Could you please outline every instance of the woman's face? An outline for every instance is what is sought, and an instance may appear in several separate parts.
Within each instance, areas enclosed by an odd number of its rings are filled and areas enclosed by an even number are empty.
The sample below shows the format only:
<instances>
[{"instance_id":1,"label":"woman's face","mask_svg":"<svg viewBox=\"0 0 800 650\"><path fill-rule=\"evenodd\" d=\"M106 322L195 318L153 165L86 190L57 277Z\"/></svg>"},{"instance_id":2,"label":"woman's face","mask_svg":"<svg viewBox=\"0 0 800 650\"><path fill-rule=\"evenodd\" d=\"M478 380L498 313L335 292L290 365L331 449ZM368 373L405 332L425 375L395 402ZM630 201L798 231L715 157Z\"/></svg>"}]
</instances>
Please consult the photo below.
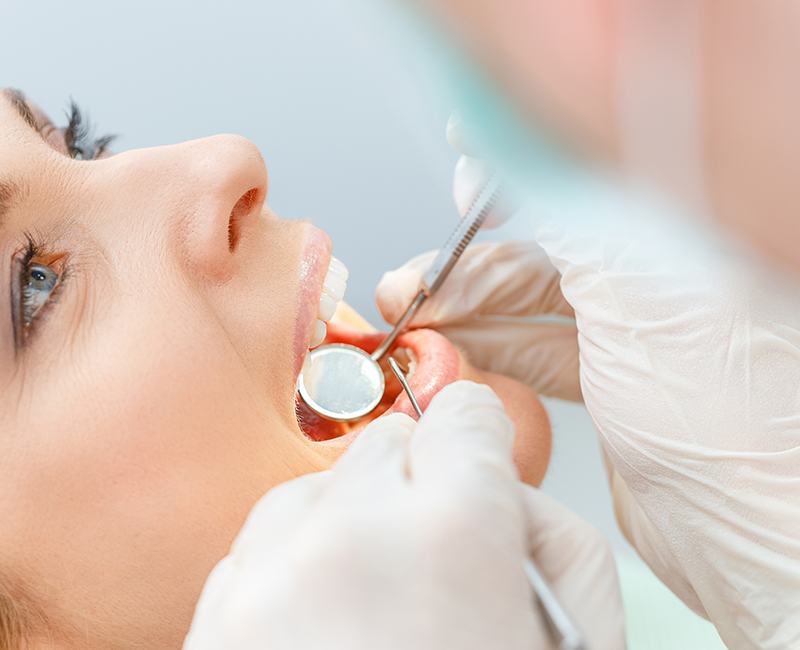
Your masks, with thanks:
<instances>
[{"instance_id":1,"label":"woman's face","mask_svg":"<svg viewBox=\"0 0 800 650\"><path fill-rule=\"evenodd\" d=\"M120 646L179 647L206 575L227 550L253 503L271 487L300 474L328 467L343 447L312 440L299 429L295 408L295 380L311 339L331 250L326 236L305 222L279 220L264 207L268 173L256 147L241 137L227 135L89 160L97 150L80 129L66 137L15 92L0 93L0 483L0 584L14 599L42 611L56 640L71 647ZM549 450L546 421L542 414L535 424L543 434L533 478L541 478ZM510 405L531 398L518 387L502 388Z\"/></svg>"},{"instance_id":2,"label":"woman's face","mask_svg":"<svg viewBox=\"0 0 800 650\"><path fill-rule=\"evenodd\" d=\"M199 591L206 571L223 555L252 503L272 485L324 465L298 433L294 409L294 386L298 355L308 346L307 304L317 300L329 257L328 239L307 223L278 220L264 208L268 174L257 148L243 138L225 135L159 148L132 151L90 162L70 159L62 137L12 94L0 96L0 191L2 214L0 241L0 340L1 422L0 519L4 527L0 550L3 567L17 567L14 582L31 585L47 612L84 612L87 621L114 622L114 611L130 612L150 623L191 613L185 590ZM130 629L104 631L126 640Z\"/></svg>"}]
</instances>

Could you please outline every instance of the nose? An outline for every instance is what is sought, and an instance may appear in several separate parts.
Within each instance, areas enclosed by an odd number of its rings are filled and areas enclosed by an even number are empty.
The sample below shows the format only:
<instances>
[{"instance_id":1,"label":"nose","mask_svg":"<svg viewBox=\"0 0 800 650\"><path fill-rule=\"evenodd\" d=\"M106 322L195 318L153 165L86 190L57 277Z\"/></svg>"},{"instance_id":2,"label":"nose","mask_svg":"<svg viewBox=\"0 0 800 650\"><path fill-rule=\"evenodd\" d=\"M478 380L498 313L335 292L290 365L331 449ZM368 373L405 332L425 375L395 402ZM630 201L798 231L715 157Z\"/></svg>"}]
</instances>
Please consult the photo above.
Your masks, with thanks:
<instances>
[{"instance_id":1,"label":"nose","mask_svg":"<svg viewBox=\"0 0 800 650\"><path fill-rule=\"evenodd\" d=\"M219 135L174 146L172 165L175 174L184 180L181 184L183 196L176 197L179 208L176 212L177 240L181 256L198 272L212 279L223 279L228 274L242 234L248 223L260 213L266 196L268 179L265 163L257 147L244 137L232 135Z\"/></svg>"}]
</instances>

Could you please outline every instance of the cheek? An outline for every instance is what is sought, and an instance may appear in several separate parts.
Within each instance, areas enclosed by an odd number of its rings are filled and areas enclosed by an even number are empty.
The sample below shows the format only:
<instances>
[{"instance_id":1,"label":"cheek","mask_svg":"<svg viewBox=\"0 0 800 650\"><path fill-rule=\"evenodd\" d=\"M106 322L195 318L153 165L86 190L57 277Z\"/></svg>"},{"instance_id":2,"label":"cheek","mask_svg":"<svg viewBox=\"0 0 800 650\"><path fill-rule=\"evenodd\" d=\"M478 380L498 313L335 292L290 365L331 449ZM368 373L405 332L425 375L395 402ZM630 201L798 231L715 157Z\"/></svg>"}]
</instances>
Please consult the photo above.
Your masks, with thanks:
<instances>
[{"instance_id":1,"label":"cheek","mask_svg":"<svg viewBox=\"0 0 800 650\"><path fill-rule=\"evenodd\" d=\"M242 239L233 280L223 286L208 289L208 298L215 313L223 315L223 335L232 341L237 355L248 369L258 400L271 400L273 409L288 422L293 420L296 364L294 343L299 309L300 283L300 261L303 243L302 233L272 219L258 224L259 230L250 237Z\"/></svg>"},{"instance_id":2,"label":"cheek","mask_svg":"<svg viewBox=\"0 0 800 650\"><path fill-rule=\"evenodd\" d=\"M214 320L195 313L167 319L182 325L165 334L161 320L139 319L124 336L95 340L91 359L86 359L85 384L75 385L70 399L55 406L53 413L73 413L72 423L82 425L86 447L79 451L95 457L97 469L104 467L116 477L115 483L134 489L164 483L178 489L153 490L166 496L180 494L179 483L185 482L202 502L212 502L215 489L237 484L243 477L263 476L256 484L264 484L269 467L281 468L273 459L292 438L282 435L268 392L252 381L250 370L228 338L214 325ZM112 333L116 328L105 324L104 329ZM77 404L83 405L83 412L75 413ZM70 373L81 377L79 368Z\"/></svg>"},{"instance_id":3,"label":"cheek","mask_svg":"<svg viewBox=\"0 0 800 650\"><path fill-rule=\"evenodd\" d=\"M102 323L104 337L93 339L92 350L71 356L69 370L50 385L36 386L40 398L27 406L37 423L36 433L29 435L24 453L19 455L20 478L7 493L16 492L17 510L26 518L13 537L26 554L23 560L43 576L54 599L88 610L101 592L108 606L120 611L141 609L143 603L187 615L209 569L225 553L253 503L272 486L299 474L309 464L293 433L283 428L265 397L254 394L248 371L214 328L201 326L202 319L189 319L174 335L163 332L163 324L140 314L160 313L144 308L124 322ZM154 610L153 621L163 614Z\"/></svg>"}]
</instances>

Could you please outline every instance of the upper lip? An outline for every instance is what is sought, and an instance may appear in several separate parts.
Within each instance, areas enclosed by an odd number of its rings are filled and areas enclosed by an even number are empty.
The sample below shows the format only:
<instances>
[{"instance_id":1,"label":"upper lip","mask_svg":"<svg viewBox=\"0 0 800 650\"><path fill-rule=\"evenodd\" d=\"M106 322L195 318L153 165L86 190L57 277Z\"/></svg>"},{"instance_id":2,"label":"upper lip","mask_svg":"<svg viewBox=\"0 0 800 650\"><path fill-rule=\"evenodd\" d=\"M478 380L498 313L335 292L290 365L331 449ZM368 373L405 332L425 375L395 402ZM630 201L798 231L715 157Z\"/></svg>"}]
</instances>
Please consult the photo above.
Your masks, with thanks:
<instances>
[{"instance_id":1,"label":"upper lip","mask_svg":"<svg viewBox=\"0 0 800 650\"><path fill-rule=\"evenodd\" d=\"M295 378L299 375L313 332L313 327L317 314L324 281L331 259L331 242L325 233L315 227L311 226L302 254L300 273L300 290L298 296L298 307L295 340Z\"/></svg>"}]
</instances>

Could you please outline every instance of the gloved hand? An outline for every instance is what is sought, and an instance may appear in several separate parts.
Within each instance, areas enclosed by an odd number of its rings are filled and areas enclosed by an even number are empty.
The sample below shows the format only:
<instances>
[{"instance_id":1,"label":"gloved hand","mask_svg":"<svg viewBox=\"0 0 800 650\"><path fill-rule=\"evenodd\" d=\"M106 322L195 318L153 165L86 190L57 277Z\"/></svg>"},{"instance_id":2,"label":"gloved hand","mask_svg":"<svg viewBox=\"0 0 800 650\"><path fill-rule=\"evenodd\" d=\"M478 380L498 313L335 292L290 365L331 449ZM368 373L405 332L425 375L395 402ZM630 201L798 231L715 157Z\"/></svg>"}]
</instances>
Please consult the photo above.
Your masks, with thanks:
<instances>
[{"instance_id":1,"label":"gloved hand","mask_svg":"<svg viewBox=\"0 0 800 650\"><path fill-rule=\"evenodd\" d=\"M795 293L752 261L703 248L672 224L643 222L562 224L528 211L524 215L536 244L476 245L449 277L445 289L429 301L416 324L433 326L463 345L474 364L523 379L545 393L569 396L567 375L576 368L570 346L554 335L552 369L547 369L546 343L518 319L539 311L538 305L557 305L559 314L574 308L580 359L580 386L585 403L599 432L606 457L617 519L624 533L654 571L686 604L715 623L724 641L732 648L800 648L800 481L796 480L800 453L800 316ZM378 305L391 323L398 305L408 301L425 261L419 258L385 277L378 289ZM542 249L560 275L560 292L556 276L543 258Z\"/></svg>"},{"instance_id":2,"label":"gloved hand","mask_svg":"<svg viewBox=\"0 0 800 650\"><path fill-rule=\"evenodd\" d=\"M439 331L463 350L473 365L484 370L512 377L530 386L540 394L576 401L581 399L578 368L578 333L572 308L563 297L559 284L561 277L541 247L533 242L509 242L498 244L473 244L465 251L440 292L424 303L413 322L413 327L430 327ZM417 291L420 278L431 265L437 251L431 251L414 258L399 269L386 273L379 283L376 294L378 307L387 322L395 323Z\"/></svg>"},{"instance_id":3,"label":"gloved hand","mask_svg":"<svg viewBox=\"0 0 800 650\"><path fill-rule=\"evenodd\" d=\"M572 308L563 297L559 286L560 275L543 250L533 242L511 242L502 244L474 244L466 250L448 278L445 289L424 304L414 320L414 326L435 328L464 350L472 363L481 369L509 376L529 385L540 394L576 401L581 399L579 383L577 331ZM486 163L476 156L459 116L453 114L447 124L447 137L451 146L461 154L454 173L453 195L460 214L464 214L491 173ZM385 274L378 286L376 294L378 307L386 321L392 323L402 314L416 290L420 278L430 266L436 250L416 257L399 269ZM514 207L502 199L490 213L484 227L499 226L511 216Z\"/></svg>"},{"instance_id":4,"label":"gloved hand","mask_svg":"<svg viewBox=\"0 0 800 650\"><path fill-rule=\"evenodd\" d=\"M512 428L498 398L486 387L465 381L448 386L435 398L418 424L400 413L374 420L329 472L309 475L273 489L256 505L230 552L211 573L199 602L184 650L252 649L420 649L551 648L522 569L523 560L530 552L589 638L591 648L623 648L622 615L614 564L606 543L591 527L517 480L511 457Z\"/></svg>"},{"instance_id":5,"label":"gloved hand","mask_svg":"<svg viewBox=\"0 0 800 650\"><path fill-rule=\"evenodd\" d=\"M460 155L455 167L453 189L453 198L459 213L463 215L469 208L476 197L481 186L487 181L492 171L488 163L478 156L476 148L471 142L464 125L459 115L454 113L449 118L446 131L447 140L451 147L457 151ZM510 200L508 196L502 196L496 203L484 222L482 228L495 228L506 222L515 212L515 202Z\"/></svg>"}]
</instances>

